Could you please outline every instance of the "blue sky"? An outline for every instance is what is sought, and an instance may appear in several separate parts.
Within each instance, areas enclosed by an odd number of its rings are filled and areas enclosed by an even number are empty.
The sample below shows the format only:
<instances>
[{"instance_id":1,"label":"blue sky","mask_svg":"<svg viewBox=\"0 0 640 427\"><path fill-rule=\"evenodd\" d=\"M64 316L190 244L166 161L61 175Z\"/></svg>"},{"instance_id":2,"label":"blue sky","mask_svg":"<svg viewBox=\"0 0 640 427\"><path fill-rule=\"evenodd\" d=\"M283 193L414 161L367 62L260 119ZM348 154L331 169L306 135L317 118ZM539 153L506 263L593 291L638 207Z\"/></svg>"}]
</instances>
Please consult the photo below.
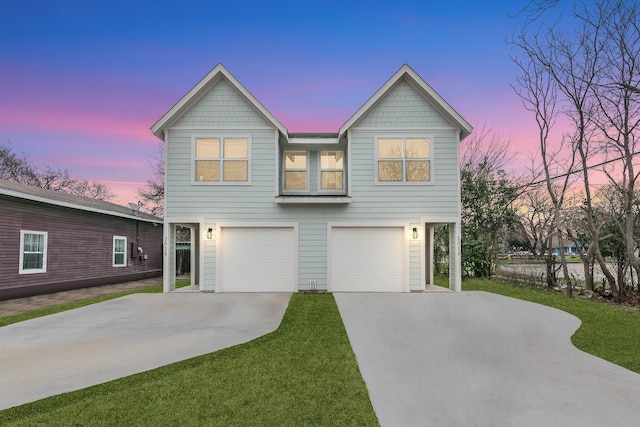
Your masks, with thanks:
<instances>
[{"instance_id":1,"label":"blue sky","mask_svg":"<svg viewBox=\"0 0 640 427\"><path fill-rule=\"evenodd\" d=\"M152 173L147 160L159 142L148 129L217 63L222 63L292 132L319 131L334 132L402 65L406 62L476 128L485 126L507 139L522 152L531 151L535 144L535 126L510 86L516 74L506 41L519 24L508 16L518 9L518 1L464 2L420 1L269 1L152 1L22 1L4 5L0 37L0 141L29 156L34 163L69 169L74 175L106 183L118 194L117 203L137 200L135 192Z\"/></svg>"}]
</instances>

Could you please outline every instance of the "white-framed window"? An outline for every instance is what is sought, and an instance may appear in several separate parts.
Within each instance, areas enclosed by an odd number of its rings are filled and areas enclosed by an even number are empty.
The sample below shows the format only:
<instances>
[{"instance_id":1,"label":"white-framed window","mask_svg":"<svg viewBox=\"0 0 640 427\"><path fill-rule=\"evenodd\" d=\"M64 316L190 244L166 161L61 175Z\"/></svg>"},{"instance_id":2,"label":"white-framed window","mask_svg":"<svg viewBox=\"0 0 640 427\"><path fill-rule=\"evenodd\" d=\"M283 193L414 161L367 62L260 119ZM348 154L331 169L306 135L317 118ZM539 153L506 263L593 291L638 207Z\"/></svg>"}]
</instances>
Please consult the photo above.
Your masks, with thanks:
<instances>
[{"instance_id":1,"label":"white-framed window","mask_svg":"<svg viewBox=\"0 0 640 427\"><path fill-rule=\"evenodd\" d=\"M20 230L20 246L19 269L19 274L45 273L47 269L47 255L48 233L39 231Z\"/></svg>"},{"instance_id":2,"label":"white-framed window","mask_svg":"<svg viewBox=\"0 0 640 427\"><path fill-rule=\"evenodd\" d=\"M309 152L302 150L286 150L283 154L283 188L284 192L301 192L308 191L309 185L308 181L309 175L308 171L309 165Z\"/></svg>"},{"instance_id":3,"label":"white-framed window","mask_svg":"<svg viewBox=\"0 0 640 427\"><path fill-rule=\"evenodd\" d=\"M200 184L250 184L251 179L250 170L250 161L251 143L250 138L236 137L193 137L193 182Z\"/></svg>"},{"instance_id":4,"label":"white-framed window","mask_svg":"<svg viewBox=\"0 0 640 427\"><path fill-rule=\"evenodd\" d=\"M127 245L127 236L113 236L113 242L112 267L126 267Z\"/></svg>"},{"instance_id":5,"label":"white-framed window","mask_svg":"<svg viewBox=\"0 0 640 427\"><path fill-rule=\"evenodd\" d=\"M338 150L334 150L330 151L320 151L320 191L327 191L340 192L344 190L344 151Z\"/></svg>"},{"instance_id":6,"label":"white-framed window","mask_svg":"<svg viewBox=\"0 0 640 427\"><path fill-rule=\"evenodd\" d=\"M427 137L379 137L376 142L376 182L385 184L394 183L427 183L431 181L431 138Z\"/></svg>"}]
</instances>

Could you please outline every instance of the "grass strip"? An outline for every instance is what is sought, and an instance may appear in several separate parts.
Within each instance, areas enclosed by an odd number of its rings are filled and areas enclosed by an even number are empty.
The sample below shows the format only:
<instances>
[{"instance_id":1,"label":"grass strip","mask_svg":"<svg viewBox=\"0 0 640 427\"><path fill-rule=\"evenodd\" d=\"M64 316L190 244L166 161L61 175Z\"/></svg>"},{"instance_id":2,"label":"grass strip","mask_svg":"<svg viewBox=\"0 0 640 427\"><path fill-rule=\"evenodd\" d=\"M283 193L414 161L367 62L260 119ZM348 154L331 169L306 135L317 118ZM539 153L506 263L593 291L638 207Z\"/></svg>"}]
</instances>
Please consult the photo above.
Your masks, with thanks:
<instances>
[{"instance_id":1,"label":"grass strip","mask_svg":"<svg viewBox=\"0 0 640 427\"><path fill-rule=\"evenodd\" d=\"M581 350L626 368L640 374L640 312L636 309L578 297L569 298L564 295L543 288L492 280L464 280L462 289L466 291L473 290L490 292L533 302L556 308L572 314L581 320L582 325L571 338L573 344Z\"/></svg>"},{"instance_id":2,"label":"grass strip","mask_svg":"<svg viewBox=\"0 0 640 427\"><path fill-rule=\"evenodd\" d=\"M163 288L160 284L148 287L135 289L113 293L70 302L25 312L0 318L0 327L32 319L57 313L97 303L136 293L162 293ZM183 280L176 283L176 288L189 286L190 280Z\"/></svg>"},{"instance_id":3,"label":"grass strip","mask_svg":"<svg viewBox=\"0 0 640 427\"><path fill-rule=\"evenodd\" d=\"M89 388L48 398L0 412L0 424L7 426L57 426L61 425L126 426L162 425L255 426L345 425L372 426L378 423L334 299L330 294L294 294L278 330L248 343Z\"/></svg>"}]
</instances>

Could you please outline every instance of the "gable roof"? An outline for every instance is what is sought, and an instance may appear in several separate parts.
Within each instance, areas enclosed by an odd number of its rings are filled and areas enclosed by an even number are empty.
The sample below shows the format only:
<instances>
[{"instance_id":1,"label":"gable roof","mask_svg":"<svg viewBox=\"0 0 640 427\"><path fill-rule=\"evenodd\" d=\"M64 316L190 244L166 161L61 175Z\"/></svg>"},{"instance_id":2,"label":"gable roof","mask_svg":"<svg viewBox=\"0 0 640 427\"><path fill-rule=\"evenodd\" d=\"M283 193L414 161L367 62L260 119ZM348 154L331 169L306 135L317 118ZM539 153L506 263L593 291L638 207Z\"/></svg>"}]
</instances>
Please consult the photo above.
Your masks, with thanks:
<instances>
[{"instance_id":1,"label":"gable roof","mask_svg":"<svg viewBox=\"0 0 640 427\"><path fill-rule=\"evenodd\" d=\"M276 128L285 136L287 135L287 129L226 69L220 62L186 94L166 113L151 127L152 133L157 137L164 140L164 131L181 117L212 87L219 81L224 78L258 111Z\"/></svg>"},{"instance_id":2,"label":"gable roof","mask_svg":"<svg viewBox=\"0 0 640 427\"><path fill-rule=\"evenodd\" d=\"M58 191L49 190L5 180L0 180L0 195L2 195L58 206L131 219L145 222L149 222L163 224L163 219L152 215L141 212L135 215L131 208L119 205L109 202L70 194Z\"/></svg>"},{"instance_id":3,"label":"gable roof","mask_svg":"<svg viewBox=\"0 0 640 427\"><path fill-rule=\"evenodd\" d=\"M370 98L356 112L340 129L339 134L341 137L371 110L401 79L405 79L415 89L449 121L455 126L459 128L461 133L460 140L472 133L473 127L460 115L430 86L409 66L405 64Z\"/></svg>"}]
</instances>

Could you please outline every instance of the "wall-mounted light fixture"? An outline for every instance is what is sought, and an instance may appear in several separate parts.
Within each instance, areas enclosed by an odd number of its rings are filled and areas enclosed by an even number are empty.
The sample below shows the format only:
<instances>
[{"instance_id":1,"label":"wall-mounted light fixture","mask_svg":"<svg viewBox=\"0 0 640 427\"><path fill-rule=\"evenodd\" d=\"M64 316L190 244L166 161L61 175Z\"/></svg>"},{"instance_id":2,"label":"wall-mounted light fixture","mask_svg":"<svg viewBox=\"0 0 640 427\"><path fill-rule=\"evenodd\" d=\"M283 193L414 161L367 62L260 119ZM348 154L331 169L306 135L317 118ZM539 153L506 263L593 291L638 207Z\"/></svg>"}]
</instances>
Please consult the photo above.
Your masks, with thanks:
<instances>
[{"instance_id":1,"label":"wall-mounted light fixture","mask_svg":"<svg viewBox=\"0 0 640 427\"><path fill-rule=\"evenodd\" d=\"M412 230L412 237L415 241L416 238L417 240L419 236L418 229L418 228L414 227Z\"/></svg>"},{"instance_id":2,"label":"wall-mounted light fixture","mask_svg":"<svg viewBox=\"0 0 640 427\"><path fill-rule=\"evenodd\" d=\"M212 228L208 228L207 231L207 239L211 240L213 237L213 230Z\"/></svg>"}]
</instances>

